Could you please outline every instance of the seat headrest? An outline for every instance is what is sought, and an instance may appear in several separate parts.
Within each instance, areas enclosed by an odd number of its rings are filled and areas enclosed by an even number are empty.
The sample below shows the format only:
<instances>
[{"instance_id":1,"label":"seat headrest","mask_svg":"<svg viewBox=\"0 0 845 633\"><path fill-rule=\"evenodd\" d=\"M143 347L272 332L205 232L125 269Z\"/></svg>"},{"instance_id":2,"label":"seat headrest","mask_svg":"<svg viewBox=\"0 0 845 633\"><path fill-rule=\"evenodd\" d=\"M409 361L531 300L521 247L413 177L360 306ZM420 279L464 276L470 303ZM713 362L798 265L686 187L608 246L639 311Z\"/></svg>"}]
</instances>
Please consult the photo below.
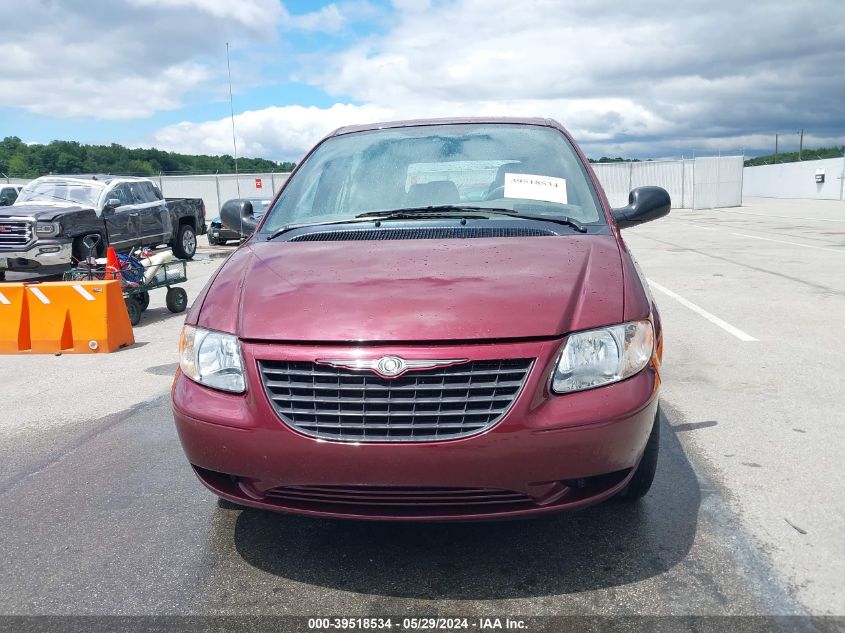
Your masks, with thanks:
<instances>
[{"instance_id":1,"label":"seat headrest","mask_svg":"<svg viewBox=\"0 0 845 633\"><path fill-rule=\"evenodd\" d=\"M455 183L449 180L441 180L415 184L411 186L408 192L406 200L406 204L410 207L450 204L456 204L460 202L460 195L457 187Z\"/></svg>"}]
</instances>

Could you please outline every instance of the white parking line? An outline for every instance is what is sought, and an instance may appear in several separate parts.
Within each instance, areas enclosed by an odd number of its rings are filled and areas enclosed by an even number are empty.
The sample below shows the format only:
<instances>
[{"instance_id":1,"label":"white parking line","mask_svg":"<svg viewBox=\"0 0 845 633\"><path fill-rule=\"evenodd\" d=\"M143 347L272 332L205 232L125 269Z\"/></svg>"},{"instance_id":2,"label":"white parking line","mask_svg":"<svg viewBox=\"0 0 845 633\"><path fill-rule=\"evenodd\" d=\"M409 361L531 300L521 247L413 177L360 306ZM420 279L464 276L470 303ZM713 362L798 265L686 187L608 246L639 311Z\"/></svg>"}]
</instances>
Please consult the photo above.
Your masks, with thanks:
<instances>
[{"instance_id":1,"label":"white parking line","mask_svg":"<svg viewBox=\"0 0 845 633\"><path fill-rule=\"evenodd\" d=\"M699 306L691 302L672 291L648 279L650 286L677 301L681 304L718 326L742 341L747 342L757 341L757 339L710 313Z\"/></svg>"},{"instance_id":2,"label":"white parking line","mask_svg":"<svg viewBox=\"0 0 845 633\"><path fill-rule=\"evenodd\" d=\"M796 219L816 221L841 222L839 223L845 222L845 219L823 218L816 218L804 216L787 216L763 213L758 213L743 211L727 210L723 210L719 212L727 215L734 214L750 215L754 216L769 217L785 219Z\"/></svg>"},{"instance_id":3,"label":"white parking line","mask_svg":"<svg viewBox=\"0 0 845 633\"><path fill-rule=\"evenodd\" d=\"M702 226L694 222L675 220L675 222L682 223L702 230L719 231L724 234L737 236L791 245L841 254L845 254L845 249L840 249L830 248L782 240L752 235L730 231L725 231L720 228Z\"/></svg>"},{"instance_id":4,"label":"white parking line","mask_svg":"<svg viewBox=\"0 0 845 633\"><path fill-rule=\"evenodd\" d=\"M774 242L779 243L786 244L819 250L837 253L845 255L845 250L841 249L828 248L789 241L750 235L742 233L728 232L732 235L740 236L749 238Z\"/></svg>"}]
</instances>

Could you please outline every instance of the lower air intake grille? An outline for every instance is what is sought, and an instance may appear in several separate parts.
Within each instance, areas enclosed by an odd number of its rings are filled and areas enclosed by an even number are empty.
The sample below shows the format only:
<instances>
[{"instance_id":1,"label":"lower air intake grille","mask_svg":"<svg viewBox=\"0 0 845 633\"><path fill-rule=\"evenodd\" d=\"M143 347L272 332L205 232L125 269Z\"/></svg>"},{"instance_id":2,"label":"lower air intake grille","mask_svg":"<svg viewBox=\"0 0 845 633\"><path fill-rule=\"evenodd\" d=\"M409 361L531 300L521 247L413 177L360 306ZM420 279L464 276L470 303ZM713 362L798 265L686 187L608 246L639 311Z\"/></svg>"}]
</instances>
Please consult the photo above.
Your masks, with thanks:
<instances>
[{"instance_id":1,"label":"lower air intake grille","mask_svg":"<svg viewBox=\"0 0 845 633\"><path fill-rule=\"evenodd\" d=\"M442 368L409 372L397 378L387 379L365 370L358 371L319 365L311 362L259 361L259 367L267 394L275 410L286 424L308 436L343 441L378 442L413 442L451 439L472 435L490 428L507 412L523 385L532 363L529 358L470 362Z\"/></svg>"},{"instance_id":2,"label":"lower air intake grille","mask_svg":"<svg viewBox=\"0 0 845 633\"><path fill-rule=\"evenodd\" d=\"M437 239L501 238L554 236L558 234L548 230L512 227L395 227L397 228L363 229L310 232L291 237L288 241L347 241L370 240Z\"/></svg>"},{"instance_id":3,"label":"lower air intake grille","mask_svg":"<svg viewBox=\"0 0 845 633\"><path fill-rule=\"evenodd\" d=\"M285 486L265 491L266 496L289 506L298 507L324 509L328 506L339 506L353 512L362 506L376 512L380 509L395 514L415 514L459 512L468 514L474 512L490 512L535 507L534 500L530 497L514 491L477 488L460 488L438 487L434 488L383 486Z\"/></svg>"}]
</instances>

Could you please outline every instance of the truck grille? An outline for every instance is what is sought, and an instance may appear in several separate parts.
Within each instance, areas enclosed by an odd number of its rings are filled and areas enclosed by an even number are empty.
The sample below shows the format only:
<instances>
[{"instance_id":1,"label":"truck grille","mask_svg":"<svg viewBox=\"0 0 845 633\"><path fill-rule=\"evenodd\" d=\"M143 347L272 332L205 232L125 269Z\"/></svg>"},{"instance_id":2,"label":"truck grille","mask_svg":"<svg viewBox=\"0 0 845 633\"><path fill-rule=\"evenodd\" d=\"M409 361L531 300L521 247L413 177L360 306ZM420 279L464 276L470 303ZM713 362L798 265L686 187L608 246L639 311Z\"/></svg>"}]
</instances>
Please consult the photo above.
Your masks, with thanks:
<instances>
[{"instance_id":1,"label":"truck grille","mask_svg":"<svg viewBox=\"0 0 845 633\"><path fill-rule=\"evenodd\" d=\"M0 219L0 249L5 249L10 250L28 246L33 240L33 223L25 220L14 220Z\"/></svg>"},{"instance_id":2,"label":"truck grille","mask_svg":"<svg viewBox=\"0 0 845 633\"><path fill-rule=\"evenodd\" d=\"M472 435L490 428L507 412L523 385L532 363L529 358L470 362L443 368L409 372L397 378L383 378L369 371L334 368L309 362L259 361L259 367L267 394L275 410L286 424L308 436L344 441L379 442L413 442L452 439Z\"/></svg>"}]
</instances>

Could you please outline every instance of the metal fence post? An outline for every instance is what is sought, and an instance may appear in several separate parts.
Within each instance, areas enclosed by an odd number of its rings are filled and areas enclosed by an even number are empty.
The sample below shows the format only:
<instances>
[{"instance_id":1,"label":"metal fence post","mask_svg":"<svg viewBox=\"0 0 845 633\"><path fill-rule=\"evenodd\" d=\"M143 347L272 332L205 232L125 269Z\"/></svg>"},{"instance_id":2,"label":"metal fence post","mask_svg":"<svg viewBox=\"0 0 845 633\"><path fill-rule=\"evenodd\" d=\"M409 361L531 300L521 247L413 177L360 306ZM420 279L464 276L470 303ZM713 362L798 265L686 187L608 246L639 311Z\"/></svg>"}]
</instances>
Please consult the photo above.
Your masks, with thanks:
<instances>
[{"instance_id":1,"label":"metal fence post","mask_svg":"<svg viewBox=\"0 0 845 633\"><path fill-rule=\"evenodd\" d=\"M695 210L695 158L693 158L692 161L692 209Z\"/></svg>"},{"instance_id":2,"label":"metal fence post","mask_svg":"<svg viewBox=\"0 0 845 633\"><path fill-rule=\"evenodd\" d=\"M219 179L219 169L215 173L216 198L217 202L217 209L219 214L221 206L220 188Z\"/></svg>"},{"instance_id":3,"label":"metal fence post","mask_svg":"<svg viewBox=\"0 0 845 633\"><path fill-rule=\"evenodd\" d=\"M842 173L840 177L840 201L845 200L843 196L845 193L845 149L843 149L843 168Z\"/></svg>"},{"instance_id":4,"label":"metal fence post","mask_svg":"<svg viewBox=\"0 0 845 633\"><path fill-rule=\"evenodd\" d=\"M273 195L274 197L276 192L275 178L275 174L274 170L271 169L271 187Z\"/></svg>"},{"instance_id":5,"label":"metal fence post","mask_svg":"<svg viewBox=\"0 0 845 633\"><path fill-rule=\"evenodd\" d=\"M632 184L633 180L632 179L633 165L633 161L629 161L629 183L628 190L631 191L632 189Z\"/></svg>"},{"instance_id":6,"label":"metal fence post","mask_svg":"<svg viewBox=\"0 0 845 633\"><path fill-rule=\"evenodd\" d=\"M165 195L164 192L163 186L162 171L160 171L159 174L159 178L160 192L161 190L163 196Z\"/></svg>"},{"instance_id":7,"label":"metal fence post","mask_svg":"<svg viewBox=\"0 0 845 633\"><path fill-rule=\"evenodd\" d=\"M721 171L721 156L719 151L719 155L717 159L717 174L716 201L716 208L719 208L721 200L720 199L722 190Z\"/></svg>"}]
</instances>

